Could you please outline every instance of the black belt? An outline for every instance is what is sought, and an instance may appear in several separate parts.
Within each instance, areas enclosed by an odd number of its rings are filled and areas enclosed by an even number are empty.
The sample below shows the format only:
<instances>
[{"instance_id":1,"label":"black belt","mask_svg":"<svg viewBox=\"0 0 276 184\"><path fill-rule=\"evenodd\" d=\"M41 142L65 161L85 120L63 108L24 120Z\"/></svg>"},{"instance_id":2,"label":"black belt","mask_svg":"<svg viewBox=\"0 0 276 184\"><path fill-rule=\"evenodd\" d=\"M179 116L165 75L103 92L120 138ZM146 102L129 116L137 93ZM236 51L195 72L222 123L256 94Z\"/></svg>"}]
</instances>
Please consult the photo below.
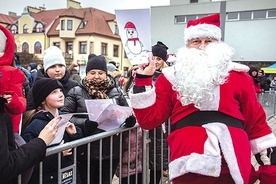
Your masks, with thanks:
<instances>
[{"instance_id":1,"label":"black belt","mask_svg":"<svg viewBox=\"0 0 276 184\"><path fill-rule=\"evenodd\" d=\"M193 113L183 119L179 121L173 125L172 130L180 129L181 128L187 126L201 126L208 123L215 123L217 122L225 124L225 125L243 129L243 124L241 120L234 118L230 116L217 111L199 111L194 113Z\"/></svg>"}]
</instances>

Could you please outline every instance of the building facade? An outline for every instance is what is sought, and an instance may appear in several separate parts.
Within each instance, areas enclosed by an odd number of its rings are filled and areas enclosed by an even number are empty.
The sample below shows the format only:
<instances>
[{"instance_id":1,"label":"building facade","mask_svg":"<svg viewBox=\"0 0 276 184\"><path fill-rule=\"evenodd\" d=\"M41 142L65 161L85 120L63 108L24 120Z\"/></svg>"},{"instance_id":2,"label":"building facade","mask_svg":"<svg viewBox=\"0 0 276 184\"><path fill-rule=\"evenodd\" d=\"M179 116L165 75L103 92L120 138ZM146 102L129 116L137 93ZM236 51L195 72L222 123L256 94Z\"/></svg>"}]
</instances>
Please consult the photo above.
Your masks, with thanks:
<instances>
[{"instance_id":1,"label":"building facade","mask_svg":"<svg viewBox=\"0 0 276 184\"><path fill-rule=\"evenodd\" d=\"M82 8L79 2L72 0L67 0L67 8L52 10L48 10L44 7L40 7L38 8L29 6L25 8L22 14L14 20L5 25L14 34L17 52L34 54L35 58L42 61L43 59L43 51L52 45L59 47L63 52L68 66L73 63L80 65L82 69L85 67L89 54L93 53L97 55L104 55L108 61L115 61L119 67L119 70L123 71L123 70L127 71L130 66L130 63L125 55L119 34L115 15L110 13L93 8Z\"/></svg>"},{"instance_id":2,"label":"building facade","mask_svg":"<svg viewBox=\"0 0 276 184\"><path fill-rule=\"evenodd\" d=\"M226 12L224 41L235 49L234 61L244 63L248 65L255 65L259 67L270 65L276 62L276 43L274 39L276 36L276 0L228 0L226 3ZM220 2L212 2L209 0L171 0L169 6L165 6L151 7L151 18L152 42L163 41L169 48L168 53L176 53L178 48L184 47L184 29L188 20L220 12ZM160 15L162 15L162 19L160 19Z\"/></svg>"}]
</instances>

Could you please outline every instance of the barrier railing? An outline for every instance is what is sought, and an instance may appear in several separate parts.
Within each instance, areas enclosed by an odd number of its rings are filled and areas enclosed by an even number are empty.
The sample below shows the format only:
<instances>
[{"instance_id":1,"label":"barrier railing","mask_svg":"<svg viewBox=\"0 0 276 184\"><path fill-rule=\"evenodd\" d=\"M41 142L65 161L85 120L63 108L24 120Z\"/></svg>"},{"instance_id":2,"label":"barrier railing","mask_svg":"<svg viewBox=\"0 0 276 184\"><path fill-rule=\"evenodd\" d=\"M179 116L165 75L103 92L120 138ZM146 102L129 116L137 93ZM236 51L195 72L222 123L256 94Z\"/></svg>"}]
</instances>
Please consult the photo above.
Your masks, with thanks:
<instances>
[{"instance_id":1,"label":"barrier railing","mask_svg":"<svg viewBox=\"0 0 276 184\"><path fill-rule=\"evenodd\" d=\"M150 131L143 130L136 124L133 128L119 128L114 130L93 135L69 142L53 147L47 149L47 156L58 154L58 172L58 184L62 184L77 183L78 163L79 160L78 156L78 149L82 146L87 146L87 183L93 183L93 179L90 175L91 158L90 157L91 151L90 146L94 141L99 141L99 158L100 162L99 167L99 183L102 183L103 169L102 171L103 163L103 159L102 155L103 141L104 138L110 138L110 153L109 164L111 165L109 175L109 183L119 184L124 183L133 183L140 184L144 183L146 184L150 182L150 178L153 177L153 183L159 184L159 181L156 181L158 177L157 175L161 176L160 183L170 183L167 175L163 177L163 170L167 170L168 166L161 165L161 169L157 167L157 163L161 158L161 163L169 162L169 149L166 144L163 144L166 138L164 132L169 133L170 131L170 126L163 126L162 131L157 131L157 129ZM275 116L275 91L267 91L258 95L258 99L264 108L268 118ZM112 163L113 136L119 136L119 146L119 161L116 175L113 176L112 171L112 165L118 163ZM73 164L63 168L61 157L64 151L64 150L72 149L73 157ZM39 183L42 184L44 174L42 161L39 165ZM151 151L151 154L160 156L154 158L153 163L154 168L152 169L149 164L150 160L150 144L154 147ZM127 169L127 178L122 176L123 169L121 168L124 164ZM127 151L127 164L122 156L126 156L123 151ZM139 171L138 163L142 165L142 171ZM152 170L159 170L151 175L150 171ZM21 178L19 175L18 179L18 183L21 184ZM158 145L156 140L161 140L161 144ZM134 158L135 162L132 161L134 152ZM142 179L137 175L142 175ZM165 154L163 150L167 150ZM138 154L142 151L142 155ZM133 173L133 168L135 172ZM133 176L135 176L133 181Z\"/></svg>"}]
</instances>

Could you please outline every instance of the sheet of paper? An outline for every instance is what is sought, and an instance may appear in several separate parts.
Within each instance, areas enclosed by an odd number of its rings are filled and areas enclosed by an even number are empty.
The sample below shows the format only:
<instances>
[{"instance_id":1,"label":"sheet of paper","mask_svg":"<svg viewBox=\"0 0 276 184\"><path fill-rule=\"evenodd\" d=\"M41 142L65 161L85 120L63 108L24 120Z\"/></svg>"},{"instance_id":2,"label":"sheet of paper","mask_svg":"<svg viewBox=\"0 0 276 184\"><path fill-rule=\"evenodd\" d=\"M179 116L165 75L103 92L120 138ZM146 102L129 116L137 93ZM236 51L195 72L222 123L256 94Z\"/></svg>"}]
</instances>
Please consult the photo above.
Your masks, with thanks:
<instances>
[{"instance_id":1,"label":"sheet of paper","mask_svg":"<svg viewBox=\"0 0 276 184\"><path fill-rule=\"evenodd\" d=\"M115 129L120 127L122 123L126 120L126 118L130 116L132 111L131 107L120 106L116 104L114 104L112 100L108 99L104 99L99 100L87 100L85 101L90 120L98 122L98 128L101 129L108 131L109 130Z\"/></svg>"},{"instance_id":2,"label":"sheet of paper","mask_svg":"<svg viewBox=\"0 0 276 184\"><path fill-rule=\"evenodd\" d=\"M64 134L66 126L68 122L71 118L73 114L65 114L61 115L58 115L62 118L58 124L58 129L56 138L50 143L50 145L57 144L58 144L62 141Z\"/></svg>"}]
</instances>

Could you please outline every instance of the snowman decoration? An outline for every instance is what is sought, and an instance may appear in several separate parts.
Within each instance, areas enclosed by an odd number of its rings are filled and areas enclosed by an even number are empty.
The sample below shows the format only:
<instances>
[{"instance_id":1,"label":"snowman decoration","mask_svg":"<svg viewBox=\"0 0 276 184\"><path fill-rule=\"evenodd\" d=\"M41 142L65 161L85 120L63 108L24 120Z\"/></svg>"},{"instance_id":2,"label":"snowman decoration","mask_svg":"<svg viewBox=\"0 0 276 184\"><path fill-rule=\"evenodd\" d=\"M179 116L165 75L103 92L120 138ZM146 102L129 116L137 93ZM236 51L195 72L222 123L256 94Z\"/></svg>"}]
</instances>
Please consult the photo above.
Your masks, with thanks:
<instances>
[{"instance_id":1,"label":"snowman decoration","mask_svg":"<svg viewBox=\"0 0 276 184\"><path fill-rule=\"evenodd\" d=\"M134 55L139 55L142 51L143 43L139 40L138 35L138 31L137 33L136 26L131 22L127 22L125 25L124 29L126 30L126 36L127 38L125 46L130 51L128 52Z\"/></svg>"}]
</instances>

